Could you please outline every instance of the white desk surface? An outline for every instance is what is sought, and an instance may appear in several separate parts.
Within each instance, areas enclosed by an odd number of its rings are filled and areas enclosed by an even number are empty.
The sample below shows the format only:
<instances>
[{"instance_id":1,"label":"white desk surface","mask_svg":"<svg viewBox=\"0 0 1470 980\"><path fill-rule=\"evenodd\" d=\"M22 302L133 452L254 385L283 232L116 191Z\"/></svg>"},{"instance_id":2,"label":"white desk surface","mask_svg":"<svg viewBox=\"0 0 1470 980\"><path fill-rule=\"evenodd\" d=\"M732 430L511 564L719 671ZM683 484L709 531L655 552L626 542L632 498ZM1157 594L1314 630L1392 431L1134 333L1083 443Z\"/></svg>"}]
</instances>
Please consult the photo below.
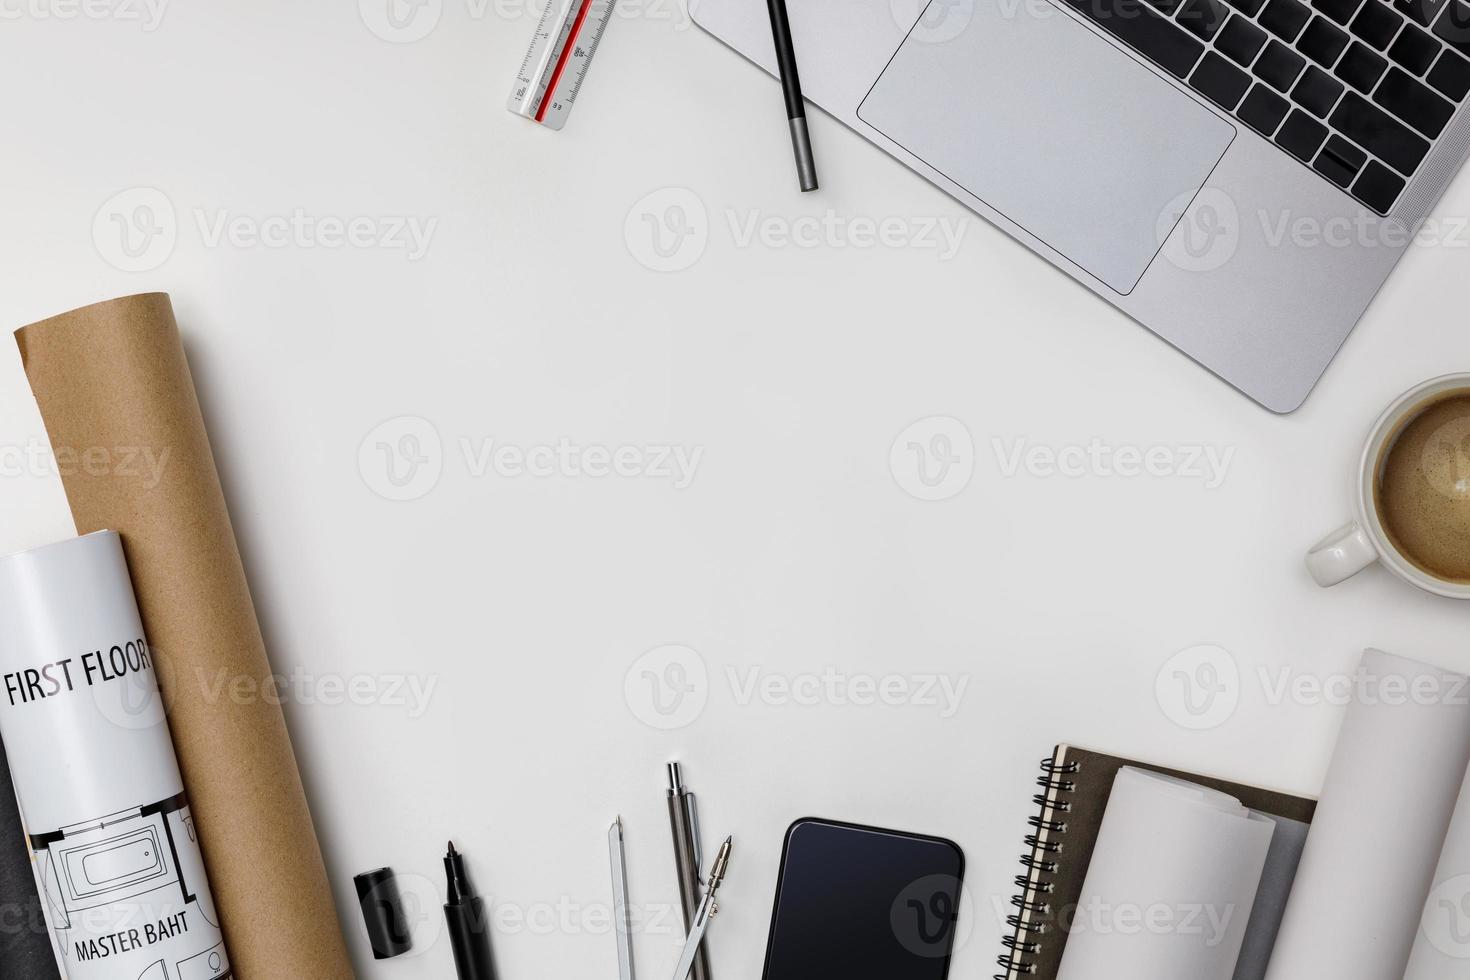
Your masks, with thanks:
<instances>
[{"instance_id":1,"label":"white desk surface","mask_svg":"<svg viewBox=\"0 0 1470 980\"><path fill-rule=\"evenodd\" d=\"M711 837L734 834L738 849L710 943L722 979L759 977L782 832L795 817L818 815L951 836L967 851L973 930L956 956L955 977L990 975L1039 761L1058 739L1310 794L1319 789L1341 712L1321 697L1281 694L1282 679L1342 675L1369 644L1470 671L1465 606L1419 594L1376 569L1330 592L1310 583L1299 554L1348 515L1353 466L1368 424L1393 395L1426 377L1470 366L1464 319L1470 233L1412 250L1303 411L1282 419L1260 409L825 117L812 119L824 190L798 195L777 85L693 27L672 0L624 0L566 131L553 134L502 108L535 19L527 0L425 0L393 44L381 0L331 4L28 0L4 6L0 77L8 93L0 199L0 322L8 329L107 296L159 288L173 293L273 659L297 692L288 715L360 975L384 980L451 976L434 894L425 895L424 943L412 959L372 962L352 896L352 874L386 864L437 892L444 840L455 838L502 919L495 949L503 978L615 976L604 831L618 812L626 819L634 903L655 912L636 943L642 976L661 977L674 962L673 885L662 764L684 759ZM13 344L0 342L0 549L41 544L72 532L57 477L28 450L45 441ZM486 445L640 448L625 467L655 466L661 445L701 453L692 484L654 475L590 477L558 461L541 477L483 465ZM889 451L906 426L937 415L959 420L961 440L949 500L919 501ZM1043 465L1010 466L1016 448L1089 447L1174 447L1175 475L1047 475ZM640 657L664 645L687 645L706 671L673 730L653 728ZM405 415L428 419L440 440L409 501L394 502L377 442L399 443ZM918 692L936 676L967 687L952 717L933 704L851 704L867 685ZM1176 674L1204 656L1225 686L1207 715L1189 715ZM684 271L660 272L644 215L675 221L680 204L696 233L664 249ZM160 234L126 257L112 215L143 218L148 203ZM425 255L394 246L402 218L434 223ZM833 243L803 247L748 228L809 230L825 220ZM964 224L956 253L923 247L932 220ZM1195 449L1230 459L1215 487L1188 465ZM1437 214L1470 215L1470 180L1459 180ZM357 218L361 244L327 248L334 222ZM435 686L422 712L395 690L403 678ZM890 243L862 248L865 232L891 218ZM357 681L360 703L342 703L339 681Z\"/></svg>"}]
</instances>

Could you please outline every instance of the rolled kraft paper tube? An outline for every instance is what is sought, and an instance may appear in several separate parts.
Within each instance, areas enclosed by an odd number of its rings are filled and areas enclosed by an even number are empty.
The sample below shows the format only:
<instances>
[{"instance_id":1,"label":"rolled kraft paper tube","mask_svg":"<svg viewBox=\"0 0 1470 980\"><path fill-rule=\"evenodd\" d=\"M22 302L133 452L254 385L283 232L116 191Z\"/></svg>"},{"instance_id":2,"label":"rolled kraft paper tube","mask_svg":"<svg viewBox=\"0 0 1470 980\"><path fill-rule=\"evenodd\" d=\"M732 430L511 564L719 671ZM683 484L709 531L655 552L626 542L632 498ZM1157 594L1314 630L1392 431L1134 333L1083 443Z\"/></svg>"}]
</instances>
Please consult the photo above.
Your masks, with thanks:
<instances>
[{"instance_id":1,"label":"rolled kraft paper tube","mask_svg":"<svg viewBox=\"0 0 1470 980\"><path fill-rule=\"evenodd\" d=\"M331 980L354 977L305 794L278 698L221 698L217 693L238 682L250 690L271 690L272 674L168 295L142 294L99 303L25 327L16 333L24 365L61 468L67 497L80 535L107 528L121 533L148 641L154 649L183 777L199 824L204 855L236 977L240 980ZM121 447L156 466L83 465L100 447Z\"/></svg>"}]
</instances>

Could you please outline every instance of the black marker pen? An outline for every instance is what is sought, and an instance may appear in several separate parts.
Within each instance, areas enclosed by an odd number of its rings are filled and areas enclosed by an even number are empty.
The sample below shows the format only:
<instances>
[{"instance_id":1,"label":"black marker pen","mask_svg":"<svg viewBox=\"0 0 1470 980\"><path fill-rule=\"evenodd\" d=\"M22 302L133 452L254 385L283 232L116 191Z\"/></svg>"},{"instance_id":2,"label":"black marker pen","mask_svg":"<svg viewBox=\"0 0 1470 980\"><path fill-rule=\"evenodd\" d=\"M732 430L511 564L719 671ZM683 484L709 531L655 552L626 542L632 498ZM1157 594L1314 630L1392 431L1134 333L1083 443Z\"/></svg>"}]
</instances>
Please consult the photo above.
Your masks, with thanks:
<instances>
[{"instance_id":1,"label":"black marker pen","mask_svg":"<svg viewBox=\"0 0 1470 980\"><path fill-rule=\"evenodd\" d=\"M468 878L463 857L450 841L444 861L448 883L446 903L444 907L450 940L459 980L495 980L489 941L490 927L483 900L475 895Z\"/></svg>"}]
</instances>

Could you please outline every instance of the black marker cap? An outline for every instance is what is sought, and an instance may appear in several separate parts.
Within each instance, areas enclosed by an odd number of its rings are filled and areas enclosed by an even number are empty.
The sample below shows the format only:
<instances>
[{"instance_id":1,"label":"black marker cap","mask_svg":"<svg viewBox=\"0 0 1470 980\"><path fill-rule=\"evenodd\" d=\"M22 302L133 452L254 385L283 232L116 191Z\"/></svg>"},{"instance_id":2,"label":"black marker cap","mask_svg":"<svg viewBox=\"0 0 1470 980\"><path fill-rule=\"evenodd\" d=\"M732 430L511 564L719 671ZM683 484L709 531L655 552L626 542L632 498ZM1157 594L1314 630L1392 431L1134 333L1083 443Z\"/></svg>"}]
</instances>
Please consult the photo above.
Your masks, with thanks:
<instances>
[{"instance_id":1,"label":"black marker cap","mask_svg":"<svg viewBox=\"0 0 1470 980\"><path fill-rule=\"evenodd\" d=\"M370 943L375 959L381 960L395 957L412 950L412 941L403 907L401 894L393 871L389 868L382 868L357 875L354 879Z\"/></svg>"}]
</instances>

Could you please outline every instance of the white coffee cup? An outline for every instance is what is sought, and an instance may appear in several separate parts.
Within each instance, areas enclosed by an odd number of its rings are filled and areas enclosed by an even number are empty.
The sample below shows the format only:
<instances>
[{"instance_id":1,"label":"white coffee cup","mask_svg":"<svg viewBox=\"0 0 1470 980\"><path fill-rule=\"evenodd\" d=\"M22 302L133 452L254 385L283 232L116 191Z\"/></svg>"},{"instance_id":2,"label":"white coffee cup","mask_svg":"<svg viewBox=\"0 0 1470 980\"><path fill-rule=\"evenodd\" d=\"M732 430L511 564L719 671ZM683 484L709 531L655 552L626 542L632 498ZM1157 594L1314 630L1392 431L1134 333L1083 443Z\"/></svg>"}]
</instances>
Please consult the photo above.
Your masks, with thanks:
<instances>
[{"instance_id":1,"label":"white coffee cup","mask_svg":"<svg viewBox=\"0 0 1470 980\"><path fill-rule=\"evenodd\" d=\"M1470 585L1441 579L1419 568L1394 545L1382 524L1376 503L1380 471L1386 457L1385 448L1402 432L1403 426L1439 396L1456 391L1470 391L1470 374L1456 374L1433 379L1415 387L1398 398L1379 418L1373 427L1361 457L1358 470L1355 518L1311 548L1306 557L1307 567L1316 582L1323 587L1336 585L1378 561L1398 577L1433 594L1453 598L1470 599Z\"/></svg>"}]
</instances>

